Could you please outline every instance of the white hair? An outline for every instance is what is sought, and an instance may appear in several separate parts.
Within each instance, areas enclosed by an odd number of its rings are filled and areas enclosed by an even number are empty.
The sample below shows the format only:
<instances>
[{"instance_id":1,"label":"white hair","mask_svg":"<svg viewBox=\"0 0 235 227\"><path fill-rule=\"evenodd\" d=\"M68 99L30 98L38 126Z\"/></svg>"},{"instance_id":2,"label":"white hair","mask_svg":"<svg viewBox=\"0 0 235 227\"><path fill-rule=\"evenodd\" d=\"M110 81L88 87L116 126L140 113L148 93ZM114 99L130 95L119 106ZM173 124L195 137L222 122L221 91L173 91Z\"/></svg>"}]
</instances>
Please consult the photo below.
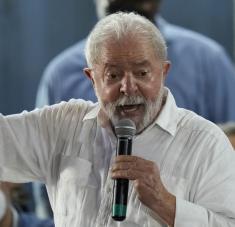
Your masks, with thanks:
<instances>
[{"instance_id":1,"label":"white hair","mask_svg":"<svg viewBox=\"0 0 235 227\"><path fill-rule=\"evenodd\" d=\"M133 13L129 13L117 12L119 13L112 14L100 20L93 29L89 35L87 41L85 49L85 54L88 65L90 67L99 62L99 59L101 55L102 49L105 43L109 40L120 40L124 38L128 37L128 35L132 35L134 37L142 38L152 45L157 57L161 60L166 60L167 56L167 49L165 41L162 36L160 32L154 24L147 19L137 14Z\"/></svg>"}]
</instances>

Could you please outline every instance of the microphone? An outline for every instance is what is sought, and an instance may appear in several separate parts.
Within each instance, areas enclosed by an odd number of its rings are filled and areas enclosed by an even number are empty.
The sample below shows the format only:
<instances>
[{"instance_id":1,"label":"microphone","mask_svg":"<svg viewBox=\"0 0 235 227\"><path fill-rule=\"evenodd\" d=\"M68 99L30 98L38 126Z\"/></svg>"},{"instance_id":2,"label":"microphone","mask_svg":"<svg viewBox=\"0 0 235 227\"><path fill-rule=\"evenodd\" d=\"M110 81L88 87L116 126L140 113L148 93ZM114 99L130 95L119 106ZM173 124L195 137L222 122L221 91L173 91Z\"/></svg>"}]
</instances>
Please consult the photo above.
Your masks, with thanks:
<instances>
[{"instance_id":1,"label":"microphone","mask_svg":"<svg viewBox=\"0 0 235 227\"><path fill-rule=\"evenodd\" d=\"M122 221L126 218L127 202L128 194L129 180L125 179L116 179L115 181L114 179L113 193L112 214L112 218L116 221ZM136 127L133 121L132 121L128 119L123 119L119 121L115 127L115 132L117 137L117 141L116 156L119 155L131 155L132 151L132 137L135 135L136 131Z\"/></svg>"}]
</instances>

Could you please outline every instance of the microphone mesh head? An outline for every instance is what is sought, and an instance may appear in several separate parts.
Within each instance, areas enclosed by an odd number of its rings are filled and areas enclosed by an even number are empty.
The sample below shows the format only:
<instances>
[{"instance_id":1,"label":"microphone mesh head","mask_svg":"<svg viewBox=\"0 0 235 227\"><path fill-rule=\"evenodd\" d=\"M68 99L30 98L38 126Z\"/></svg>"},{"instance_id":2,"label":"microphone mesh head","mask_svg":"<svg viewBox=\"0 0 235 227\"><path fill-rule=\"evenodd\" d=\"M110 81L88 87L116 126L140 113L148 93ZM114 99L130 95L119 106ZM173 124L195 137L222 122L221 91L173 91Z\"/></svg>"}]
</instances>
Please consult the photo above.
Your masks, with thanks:
<instances>
[{"instance_id":1,"label":"microphone mesh head","mask_svg":"<svg viewBox=\"0 0 235 227\"><path fill-rule=\"evenodd\" d=\"M115 132L118 138L119 137L132 137L134 136L136 132L136 128L135 124L132 120L128 119L123 119L119 121L115 127Z\"/></svg>"}]
</instances>

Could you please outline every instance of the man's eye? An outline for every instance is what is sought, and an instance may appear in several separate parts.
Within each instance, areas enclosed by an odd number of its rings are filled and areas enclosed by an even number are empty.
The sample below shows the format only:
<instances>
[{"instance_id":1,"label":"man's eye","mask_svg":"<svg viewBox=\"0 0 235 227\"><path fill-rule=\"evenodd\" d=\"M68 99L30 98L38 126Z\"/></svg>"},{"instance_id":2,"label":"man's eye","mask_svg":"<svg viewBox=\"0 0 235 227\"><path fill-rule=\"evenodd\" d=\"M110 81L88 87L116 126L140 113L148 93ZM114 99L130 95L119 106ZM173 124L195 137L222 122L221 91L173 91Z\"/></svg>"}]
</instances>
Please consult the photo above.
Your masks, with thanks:
<instances>
[{"instance_id":1,"label":"man's eye","mask_svg":"<svg viewBox=\"0 0 235 227\"><path fill-rule=\"evenodd\" d=\"M141 76L143 76L147 75L147 71L142 71L141 74Z\"/></svg>"},{"instance_id":2,"label":"man's eye","mask_svg":"<svg viewBox=\"0 0 235 227\"><path fill-rule=\"evenodd\" d=\"M138 75L141 77L143 77L147 76L149 72L146 70L142 70L144 71L139 71Z\"/></svg>"},{"instance_id":3,"label":"man's eye","mask_svg":"<svg viewBox=\"0 0 235 227\"><path fill-rule=\"evenodd\" d=\"M112 79L116 79L117 78L117 74L112 74L114 73L110 74L109 73L109 78Z\"/></svg>"},{"instance_id":4,"label":"man's eye","mask_svg":"<svg viewBox=\"0 0 235 227\"><path fill-rule=\"evenodd\" d=\"M107 73L106 76L106 80L112 82L116 81L117 79L118 81L119 75L118 73Z\"/></svg>"}]
</instances>

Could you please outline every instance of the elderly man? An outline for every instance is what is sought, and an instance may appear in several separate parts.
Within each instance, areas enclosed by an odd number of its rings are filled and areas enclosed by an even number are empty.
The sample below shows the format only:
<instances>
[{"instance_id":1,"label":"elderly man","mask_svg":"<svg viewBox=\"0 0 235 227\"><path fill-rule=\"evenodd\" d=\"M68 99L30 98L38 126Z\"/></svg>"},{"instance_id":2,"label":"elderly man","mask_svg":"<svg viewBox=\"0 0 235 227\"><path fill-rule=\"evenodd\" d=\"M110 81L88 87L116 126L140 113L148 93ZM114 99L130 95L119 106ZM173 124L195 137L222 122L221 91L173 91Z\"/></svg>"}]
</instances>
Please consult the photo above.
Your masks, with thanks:
<instances>
[{"instance_id":1,"label":"elderly man","mask_svg":"<svg viewBox=\"0 0 235 227\"><path fill-rule=\"evenodd\" d=\"M164 86L164 81L170 66L167 57L165 42L157 28L148 20L132 13L118 13L102 19L95 27L89 36L86 48L86 58L89 66L83 70L91 80L98 99L98 103L80 100L73 100L30 112L0 118L0 177L9 181L40 181L46 184L53 210L56 226L62 227L67 226L73 227L78 226L92 227L171 226L181 227L196 226L226 227L235 225L235 154L226 136L218 127L190 111L176 107L171 91ZM113 179L123 178L131 180L128 202L127 217L125 221L120 223L113 220L111 214ZM113 128L119 120L124 118L132 120L136 125L137 133L133 140L133 156L122 155L114 158L115 148L117 143Z\"/></svg>"},{"instance_id":2,"label":"elderly man","mask_svg":"<svg viewBox=\"0 0 235 227\"><path fill-rule=\"evenodd\" d=\"M234 103L235 91L235 70L233 65L222 47L210 39L202 35L184 28L170 24L160 16L162 0L94 0L96 7L98 18L100 19L112 13L120 11L136 12L144 16L153 22L158 27L166 41L168 48L168 58L173 63L168 76L165 81L165 85L170 88L176 102L177 106L191 110L211 121L218 123L230 121L235 121L235 107ZM39 87L36 104L38 108L47 105L51 105L63 101L67 101L72 98L79 98L96 102L97 98L91 83L83 74L83 69L87 65L84 54L84 49L87 39L85 39L64 51L51 62L45 71ZM37 210L43 210L45 214L51 214L47 201L44 188L42 190L38 184L34 184L35 191L44 196L35 197Z\"/></svg>"}]
</instances>

